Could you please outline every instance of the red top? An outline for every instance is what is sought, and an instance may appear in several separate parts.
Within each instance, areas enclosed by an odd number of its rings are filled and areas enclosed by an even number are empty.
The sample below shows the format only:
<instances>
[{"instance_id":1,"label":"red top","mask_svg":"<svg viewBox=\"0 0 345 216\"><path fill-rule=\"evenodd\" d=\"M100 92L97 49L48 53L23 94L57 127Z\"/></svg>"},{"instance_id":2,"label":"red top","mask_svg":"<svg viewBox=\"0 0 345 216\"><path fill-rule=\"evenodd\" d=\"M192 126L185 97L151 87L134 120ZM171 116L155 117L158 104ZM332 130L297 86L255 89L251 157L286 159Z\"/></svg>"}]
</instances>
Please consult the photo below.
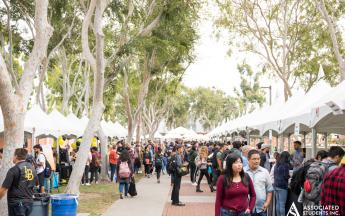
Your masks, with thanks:
<instances>
[{"instance_id":1,"label":"red top","mask_svg":"<svg viewBox=\"0 0 345 216\"><path fill-rule=\"evenodd\" d=\"M111 164L115 164L116 166L118 157L116 150L112 149L111 151L110 149L109 158L109 163Z\"/></svg>"},{"instance_id":2,"label":"red top","mask_svg":"<svg viewBox=\"0 0 345 216\"><path fill-rule=\"evenodd\" d=\"M245 186L242 182L236 183L231 183L230 186L224 189L223 188L224 175L222 175L218 178L217 185L216 195L215 212L215 216L220 216L220 209L222 208L238 212L238 213L243 212L249 207L251 213L255 205L256 197L255 190L251 179L249 177L249 187ZM250 196L250 200L248 205L248 195Z\"/></svg>"}]
</instances>

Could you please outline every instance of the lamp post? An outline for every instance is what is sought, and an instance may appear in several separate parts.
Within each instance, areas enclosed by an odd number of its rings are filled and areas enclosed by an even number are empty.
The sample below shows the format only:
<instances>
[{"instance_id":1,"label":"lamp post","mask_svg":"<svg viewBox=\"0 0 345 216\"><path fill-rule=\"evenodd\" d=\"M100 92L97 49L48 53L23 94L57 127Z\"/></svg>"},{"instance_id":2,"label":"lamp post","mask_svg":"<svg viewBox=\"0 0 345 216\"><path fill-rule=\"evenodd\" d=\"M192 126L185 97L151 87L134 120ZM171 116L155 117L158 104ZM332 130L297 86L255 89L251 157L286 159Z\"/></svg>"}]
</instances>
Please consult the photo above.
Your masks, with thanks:
<instances>
[{"instance_id":1,"label":"lamp post","mask_svg":"<svg viewBox=\"0 0 345 216\"><path fill-rule=\"evenodd\" d=\"M269 89L269 104L271 107L272 103L272 86L271 85L269 86L264 86L259 88Z\"/></svg>"}]
</instances>

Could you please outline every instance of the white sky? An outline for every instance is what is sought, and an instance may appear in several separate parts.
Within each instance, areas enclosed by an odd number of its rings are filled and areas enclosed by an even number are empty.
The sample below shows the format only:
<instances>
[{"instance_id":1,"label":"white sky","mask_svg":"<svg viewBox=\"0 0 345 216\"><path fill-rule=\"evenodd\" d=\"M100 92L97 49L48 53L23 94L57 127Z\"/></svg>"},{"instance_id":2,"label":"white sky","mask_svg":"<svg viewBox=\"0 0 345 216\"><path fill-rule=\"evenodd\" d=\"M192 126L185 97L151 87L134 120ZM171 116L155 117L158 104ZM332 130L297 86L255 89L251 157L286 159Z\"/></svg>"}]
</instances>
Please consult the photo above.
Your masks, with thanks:
<instances>
[{"instance_id":1,"label":"white sky","mask_svg":"<svg viewBox=\"0 0 345 216\"><path fill-rule=\"evenodd\" d=\"M221 89L229 95L234 95L233 88L238 87L239 89L240 77L237 68L237 64L241 62L245 59L252 67L255 71L255 67L260 61L257 57L247 54L232 50L232 54L230 58L228 54L229 48L227 35L224 31L218 39L215 35L216 28L214 25L214 18L219 15L219 11L212 1L213 0L208 0L209 4L204 9L200 16L202 19L200 23L199 30L200 39L199 40L195 47L196 60L187 70L183 78L183 81L186 86L193 88L200 86ZM272 85L272 99L273 103L283 100L282 89L282 85L279 80L271 80L264 76L259 82L264 86ZM269 100L269 95L268 90L264 90L267 92L267 103Z\"/></svg>"},{"instance_id":2,"label":"white sky","mask_svg":"<svg viewBox=\"0 0 345 216\"><path fill-rule=\"evenodd\" d=\"M187 86L193 88L200 86L207 87L214 87L223 91L230 95L235 95L233 90L235 87L239 88L240 80L240 76L237 70L237 64L242 62L245 58L247 63L251 65L254 71L257 66L261 61L255 55L232 50L232 54L230 58L227 53L231 47L228 44L228 37L226 32L222 33L219 38L216 38L215 33L218 29L214 26L214 19L219 16L219 10L213 0L208 0L208 5L204 7L202 12L200 14L201 19L199 27L199 32L200 38L195 47L196 60L187 70L183 78L183 83ZM283 91L283 84L279 79L273 78L270 79L266 76L261 78L260 82L261 86L272 86L272 103L282 102L284 100ZM337 26L345 40L345 17L338 21ZM292 91L295 93L302 91L297 84ZM269 94L266 88L266 101L269 102Z\"/></svg>"}]
</instances>

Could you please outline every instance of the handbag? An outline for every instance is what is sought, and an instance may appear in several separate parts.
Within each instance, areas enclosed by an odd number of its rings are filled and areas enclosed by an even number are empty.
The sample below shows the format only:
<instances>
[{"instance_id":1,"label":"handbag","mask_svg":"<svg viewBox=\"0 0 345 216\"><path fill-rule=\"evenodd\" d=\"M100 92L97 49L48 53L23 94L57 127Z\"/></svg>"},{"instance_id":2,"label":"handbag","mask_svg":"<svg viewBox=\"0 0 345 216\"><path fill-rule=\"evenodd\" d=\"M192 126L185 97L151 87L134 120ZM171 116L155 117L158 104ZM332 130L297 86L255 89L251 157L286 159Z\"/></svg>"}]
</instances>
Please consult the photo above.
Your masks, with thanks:
<instances>
[{"instance_id":1,"label":"handbag","mask_svg":"<svg viewBox=\"0 0 345 216\"><path fill-rule=\"evenodd\" d=\"M180 176L184 176L190 173L189 172L189 171L187 166L183 166L181 167L177 167L177 174Z\"/></svg>"},{"instance_id":2,"label":"handbag","mask_svg":"<svg viewBox=\"0 0 345 216\"><path fill-rule=\"evenodd\" d=\"M131 177L130 183L128 191L129 195L133 197L137 195L136 187L135 182L135 181L134 177Z\"/></svg>"}]
</instances>

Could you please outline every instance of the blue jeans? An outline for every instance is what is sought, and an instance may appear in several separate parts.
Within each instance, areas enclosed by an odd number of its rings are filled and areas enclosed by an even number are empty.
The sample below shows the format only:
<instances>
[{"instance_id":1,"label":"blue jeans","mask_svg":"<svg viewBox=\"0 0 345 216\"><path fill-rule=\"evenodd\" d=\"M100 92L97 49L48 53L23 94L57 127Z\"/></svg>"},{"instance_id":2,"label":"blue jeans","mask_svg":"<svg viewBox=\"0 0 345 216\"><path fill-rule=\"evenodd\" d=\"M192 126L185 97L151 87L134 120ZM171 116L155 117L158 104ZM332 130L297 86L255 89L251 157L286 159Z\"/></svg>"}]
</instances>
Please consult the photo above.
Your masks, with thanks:
<instances>
[{"instance_id":1,"label":"blue jeans","mask_svg":"<svg viewBox=\"0 0 345 216\"><path fill-rule=\"evenodd\" d=\"M239 213L231 212L228 210L221 208L221 215L219 216L250 216L250 214L245 214L247 213L241 212Z\"/></svg>"},{"instance_id":2,"label":"blue jeans","mask_svg":"<svg viewBox=\"0 0 345 216\"><path fill-rule=\"evenodd\" d=\"M123 188L125 188L125 196L127 196L128 190L128 183L126 182L122 182L124 183L119 183L119 191L122 195L123 191Z\"/></svg>"},{"instance_id":3,"label":"blue jeans","mask_svg":"<svg viewBox=\"0 0 345 216\"><path fill-rule=\"evenodd\" d=\"M116 164L110 164L111 177L110 175L111 182L115 181L114 180L114 175L116 179L115 172L116 174Z\"/></svg>"},{"instance_id":4,"label":"blue jeans","mask_svg":"<svg viewBox=\"0 0 345 216\"><path fill-rule=\"evenodd\" d=\"M252 213L251 216L267 216L267 212L261 212L259 213Z\"/></svg>"},{"instance_id":5,"label":"blue jeans","mask_svg":"<svg viewBox=\"0 0 345 216\"><path fill-rule=\"evenodd\" d=\"M276 187L275 190L276 209L276 216L285 216L285 208L288 192L288 191L289 190Z\"/></svg>"},{"instance_id":6,"label":"blue jeans","mask_svg":"<svg viewBox=\"0 0 345 216\"><path fill-rule=\"evenodd\" d=\"M15 205L9 205L8 208L8 215L11 216L29 216L32 210L32 203L25 203L21 202Z\"/></svg>"}]
</instances>

